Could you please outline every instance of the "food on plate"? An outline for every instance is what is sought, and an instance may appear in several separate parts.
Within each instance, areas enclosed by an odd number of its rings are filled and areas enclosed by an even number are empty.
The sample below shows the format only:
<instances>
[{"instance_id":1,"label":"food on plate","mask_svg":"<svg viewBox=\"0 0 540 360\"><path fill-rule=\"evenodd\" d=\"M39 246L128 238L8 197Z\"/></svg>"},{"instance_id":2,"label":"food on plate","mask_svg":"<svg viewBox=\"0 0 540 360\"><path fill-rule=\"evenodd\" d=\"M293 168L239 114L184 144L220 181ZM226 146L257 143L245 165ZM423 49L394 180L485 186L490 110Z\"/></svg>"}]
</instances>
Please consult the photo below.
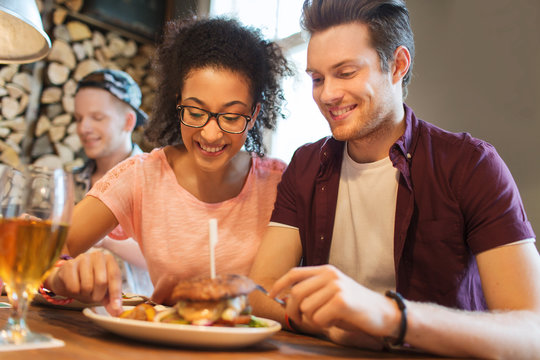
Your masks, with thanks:
<instances>
[{"instance_id":1,"label":"food on plate","mask_svg":"<svg viewBox=\"0 0 540 360\"><path fill-rule=\"evenodd\" d=\"M219 275L214 278L196 278L183 281L177 284L172 292L171 299L176 302L175 308L178 315L184 320L191 324L204 325L208 325L218 323L225 325L245 324L249 323L251 309L248 304L247 295L256 288L256 284L252 280L245 276L233 274Z\"/></svg>"},{"instance_id":2,"label":"food on plate","mask_svg":"<svg viewBox=\"0 0 540 360\"><path fill-rule=\"evenodd\" d=\"M256 284L246 276L232 274L227 275L219 275L214 278L196 278L182 281L174 287L171 297L176 303L174 307L169 308L161 307L157 310L153 307L154 313L142 305L151 305L141 303L141 309L134 308L123 313L119 317L170 323L199 325L232 326L243 325L253 327L267 327L266 323L251 316L251 309L248 303L247 295L256 288Z\"/></svg>"},{"instance_id":3,"label":"food on plate","mask_svg":"<svg viewBox=\"0 0 540 360\"><path fill-rule=\"evenodd\" d=\"M122 318L140 320L149 321L153 321L156 314L156 309L151 305L146 303L142 303L129 310L122 312L119 317Z\"/></svg>"}]
</instances>

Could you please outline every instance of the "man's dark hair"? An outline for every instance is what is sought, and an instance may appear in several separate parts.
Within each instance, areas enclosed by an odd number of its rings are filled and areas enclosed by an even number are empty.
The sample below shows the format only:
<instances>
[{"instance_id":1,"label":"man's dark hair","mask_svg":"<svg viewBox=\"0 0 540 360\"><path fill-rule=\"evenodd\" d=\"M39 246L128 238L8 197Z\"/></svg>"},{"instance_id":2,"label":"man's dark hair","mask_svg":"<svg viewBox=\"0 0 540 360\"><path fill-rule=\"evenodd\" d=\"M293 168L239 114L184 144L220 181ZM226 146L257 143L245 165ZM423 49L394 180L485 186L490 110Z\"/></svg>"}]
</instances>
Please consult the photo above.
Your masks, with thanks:
<instances>
[{"instance_id":1,"label":"man's dark hair","mask_svg":"<svg viewBox=\"0 0 540 360\"><path fill-rule=\"evenodd\" d=\"M180 123L176 111L177 99L181 98L181 94L186 78L191 71L208 67L233 71L245 76L249 83L254 104L261 103L261 109L254 126L248 133L245 145L247 151L263 156L262 132L263 128L274 129L278 117L284 117L281 109L284 99L281 83L282 77L294 74L277 43L264 39L259 30L243 26L235 20L223 18L199 19L193 18L168 22L162 42L157 49L154 67L158 83L150 124L145 129L145 135L150 142L160 146L178 144L182 142Z\"/></svg>"},{"instance_id":2,"label":"man's dark hair","mask_svg":"<svg viewBox=\"0 0 540 360\"><path fill-rule=\"evenodd\" d=\"M411 57L411 64L402 82L403 92L403 98L407 96L407 86L411 79L414 55L414 39L410 24L408 9L403 0L304 0L301 23L303 28L311 34L322 31L334 26L356 22L368 25L372 46L377 52L380 58L382 71L390 71L389 62L393 61L394 51L400 46L404 46L409 50Z\"/></svg>"}]
</instances>

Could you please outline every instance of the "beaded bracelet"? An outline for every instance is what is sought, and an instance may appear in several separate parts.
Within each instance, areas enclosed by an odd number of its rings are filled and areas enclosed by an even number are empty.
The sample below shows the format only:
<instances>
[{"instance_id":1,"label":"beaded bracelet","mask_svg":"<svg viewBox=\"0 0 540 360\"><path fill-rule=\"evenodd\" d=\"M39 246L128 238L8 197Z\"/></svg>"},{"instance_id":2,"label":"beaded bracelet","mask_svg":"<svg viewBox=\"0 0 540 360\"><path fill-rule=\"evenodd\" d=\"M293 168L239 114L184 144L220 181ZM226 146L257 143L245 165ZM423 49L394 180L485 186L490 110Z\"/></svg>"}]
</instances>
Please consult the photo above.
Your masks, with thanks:
<instances>
[{"instance_id":1,"label":"beaded bracelet","mask_svg":"<svg viewBox=\"0 0 540 360\"><path fill-rule=\"evenodd\" d=\"M296 326L292 320L292 319L289 318L288 314L285 314L285 322L287 329L288 330L292 332L301 333L301 332Z\"/></svg>"},{"instance_id":2,"label":"beaded bracelet","mask_svg":"<svg viewBox=\"0 0 540 360\"><path fill-rule=\"evenodd\" d=\"M61 298L57 298L55 293L48 289L44 288L43 284L41 284L38 291L43 297L46 301L52 304L57 305L65 305L70 304L73 300L73 298L67 298L63 297ZM67 260L72 259L69 255L62 255L59 260L55 263L55 267L59 267L63 265Z\"/></svg>"},{"instance_id":3,"label":"beaded bracelet","mask_svg":"<svg viewBox=\"0 0 540 360\"><path fill-rule=\"evenodd\" d=\"M394 300L395 300L401 313L401 318L399 331L398 338L394 339L390 337L385 337L384 340L385 344L385 348L389 349L395 346L401 346L404 344L404 340L407 328L407 311L405 303L402 295L394 291L388 290L384 295Z\"/></svg>"}]
</instances>

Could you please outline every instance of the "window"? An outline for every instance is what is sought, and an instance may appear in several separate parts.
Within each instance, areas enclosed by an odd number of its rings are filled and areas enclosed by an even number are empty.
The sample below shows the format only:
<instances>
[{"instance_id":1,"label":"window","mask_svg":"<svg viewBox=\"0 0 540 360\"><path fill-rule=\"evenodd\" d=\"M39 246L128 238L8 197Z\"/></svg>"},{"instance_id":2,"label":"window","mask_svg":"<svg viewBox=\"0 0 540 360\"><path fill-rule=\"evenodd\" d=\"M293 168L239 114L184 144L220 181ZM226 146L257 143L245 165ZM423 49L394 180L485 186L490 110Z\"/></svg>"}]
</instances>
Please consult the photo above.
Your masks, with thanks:
<instances>
[{"instance_id":1,"label":"window","mask_svg":"<svg viewBox=\"0 0 540 360\"><path fill-rule=\"evenodd\" d=\"M294 152L298 147L308 142L312 142L330 134L329 128L326 121L319 111L311 96L311 80L305 72L307 43L302 37L299 22L303 0L212 0L210 7L211 16L224 15L234 17L246 25L259 28L266 37L274 40L281 44L285 51L287 57L295 67L297 72L294 78L286 79L283 85L287 104L285 108L287 116L285 120L280 120L276 131L270 139L266 139L269 155L283 160L288 163Z\"/></svg>"}]
</instances>

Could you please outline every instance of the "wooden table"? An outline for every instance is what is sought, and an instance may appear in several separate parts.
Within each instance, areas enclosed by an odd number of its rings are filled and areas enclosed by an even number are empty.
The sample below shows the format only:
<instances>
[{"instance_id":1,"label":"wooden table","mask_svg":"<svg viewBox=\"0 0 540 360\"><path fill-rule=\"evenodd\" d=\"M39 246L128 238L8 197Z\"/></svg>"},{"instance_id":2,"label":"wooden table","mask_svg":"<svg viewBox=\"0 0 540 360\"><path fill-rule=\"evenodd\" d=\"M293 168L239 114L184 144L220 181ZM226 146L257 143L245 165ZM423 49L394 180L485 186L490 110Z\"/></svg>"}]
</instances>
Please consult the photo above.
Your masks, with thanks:
<instances>
[{"instance_id":1,"label":"wooden table","mask_svg":"<svg viewBox=\"0 0 540 360\"><path fill-rule=\"evenodd\" d=\"M32 331L43 333L47 333L65 342L65 346L56 348L6 352L0 352L0 359L5 360L61 360L65 359L88 360L103 359L107 360L198 359L334 359L356 358L354 359L440 359L436 356L420 354L376 352L366 351L343 347L321 339L289 333L285 331L281 331L270 338L254 346L248 348L226 351L210 351L167 346L140 342L118 336L103 329L84 316L80 311L59 309L55 308L38 306L31 306L28 312L27 322ZM0 309L0 327L4 326L9 314L10 309ZM0 301L8 302L5 296L1 296Z\"/></svg>"}]
</instances>

